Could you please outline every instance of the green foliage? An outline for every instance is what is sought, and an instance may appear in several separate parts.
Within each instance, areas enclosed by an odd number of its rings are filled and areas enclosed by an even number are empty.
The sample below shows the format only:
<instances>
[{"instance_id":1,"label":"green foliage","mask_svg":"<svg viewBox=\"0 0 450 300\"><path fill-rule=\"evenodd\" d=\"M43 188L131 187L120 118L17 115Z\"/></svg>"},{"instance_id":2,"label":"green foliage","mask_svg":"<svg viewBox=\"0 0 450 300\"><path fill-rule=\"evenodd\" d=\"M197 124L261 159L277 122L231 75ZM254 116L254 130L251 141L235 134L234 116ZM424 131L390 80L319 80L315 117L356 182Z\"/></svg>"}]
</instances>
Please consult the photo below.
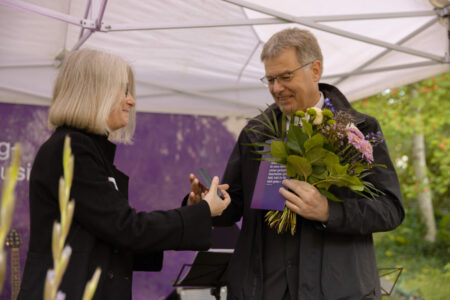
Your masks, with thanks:
<instances>
[{"instance_id":1,"label":"green foliage","mask_svg":"<svg viewBox=\"0 0 450 300\"><path fill-rule=\"evenodd\" d=\"M425 230L424 226L419 220L419 211L415 208L413 209L407 209L405 220L402 225L393 231L384 233L378 233L374 235L376 247L377 263L379 267L403 267L404 269L398 283L397 296L388 299L408 299L407 295L419 295L425 299L446 299L450 295L447 282L450 275L449 250L450 252L450 240L444 236L438 235L437 241L432 244L424 241L422 237ZM442 224L439 232L450 234L449 227L443 228L448 220L448 214L446 218L438 218L438 224Z\"/></svg>"},{"instance_id":2,"label":"green foliage","mask_svg":"<svg viewBox=\"0 0 450 300\"><path fill-rule=\"evenodd\" d=\"M450 173L450 100L450 72L421 82L391 90L385 92L361 101L356 102L352 105L359 111L376 117L380 123L393 161L401 182L402 191L405 203L409 204L416 201L418 192L422 189L427 188L431 190L435 209L448 211L450 204L450 176L446 176ZM412 133L423 133L425 137L428 172L430 183L428 187L422 185L416 181L412 164Z\"/></svg>"},{"instance_id":3,"label":"green foliage","mask_svg":"<svg viewBox=\"0 0 450 300\"><path fill-rule=\"evenodd\" d=\"M378 266L383 267L402 266L405 270L399 280L399 291L403 290L403 294L416 294L425 299L448 299L450 292L448 281L450 277L450 218L449 214L450 204L450 147L450 72L418 83L386 91L377 95L352 104L356 109L377 118L383 130L393 163L399 177L406 213L406 217L402 225L393 231L374 235L376 246ZM437 228L437 240L433 243L426 242L423 238L425 231L425 227L421 218L417 201L418 192L424 189L430 189L432 196ZM423 133L425 137L427 172L430 182L427 187L417 182L413 168L412 137L416 133ZM405 297L392 297L389 299L409 299Z\"/></svg>"}]
</instances>

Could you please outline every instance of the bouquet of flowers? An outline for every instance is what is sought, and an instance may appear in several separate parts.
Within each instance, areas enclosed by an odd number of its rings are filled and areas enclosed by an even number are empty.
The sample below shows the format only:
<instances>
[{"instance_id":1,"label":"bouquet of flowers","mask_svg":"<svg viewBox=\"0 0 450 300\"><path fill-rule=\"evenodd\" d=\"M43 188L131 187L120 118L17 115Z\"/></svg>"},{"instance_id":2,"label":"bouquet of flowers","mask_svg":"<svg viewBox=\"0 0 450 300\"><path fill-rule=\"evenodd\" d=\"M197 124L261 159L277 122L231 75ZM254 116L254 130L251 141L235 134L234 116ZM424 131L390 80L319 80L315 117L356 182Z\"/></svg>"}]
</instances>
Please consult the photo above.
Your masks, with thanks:
<instances>
[{"instance_id":1,"label":"bouquet of flowers","mask_svg":"<svg viewBox=\"0 0 450 300\"><path fill-rule=\"evenodd\" d=\"M275 113L273 113L274 123L272 123L267 115L262 111L264 119L254 119L263 126L264 130L252 129L247 129L256 132L268 138L267 142L248 144L259 149L255 152L261 155L260 160L278 163L286 167L287 177L305 181L316 187L324 196L333 201L343 201L328 190L332 187L345 187L365 198L370 199L382 193L373 184L363 179L371 173L370 169L377 166L382 167L386 166L373 163L373 147L382 142L383 138L381 132L369 134L365 137L352 121L352 117L349 113L341 111L335 114L329 98L324 100L328 108L322 110L315 107L310 108L305 111L298 111L290 115L289 121L285 114L282 115L282 125L279 129ZM278 233L289 231L294 235L296 224L296 213L292 212L285 206L283 211L270 211L264 216L271 228L277 227ZM289 122L289 129L287 131L285 122Z\"/></svg>"}]
</instances>

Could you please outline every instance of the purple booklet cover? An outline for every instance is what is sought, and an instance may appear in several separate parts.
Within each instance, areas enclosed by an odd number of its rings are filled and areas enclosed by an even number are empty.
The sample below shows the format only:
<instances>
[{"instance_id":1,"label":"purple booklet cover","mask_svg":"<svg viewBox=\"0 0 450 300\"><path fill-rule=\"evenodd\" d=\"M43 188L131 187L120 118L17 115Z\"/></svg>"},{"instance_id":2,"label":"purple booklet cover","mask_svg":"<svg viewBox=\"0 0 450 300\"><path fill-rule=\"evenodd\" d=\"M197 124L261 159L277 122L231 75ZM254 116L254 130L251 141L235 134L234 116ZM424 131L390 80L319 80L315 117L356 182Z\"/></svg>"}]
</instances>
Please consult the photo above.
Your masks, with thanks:
<instances>
[{"instance_id":1,"label":"purple booklet cover","mask_svg":"<svg viewBox=\"0 0 450 300\"><path fill-rule=\"evenodd\" d=\"M279 192L280 187L282 187L282 181L287 178L286 173L286 167L275 162L261 161L251 204L251 208L256 209L273 210L277 210L281 211L284 210L285 203L285 199Z\"/></svg>"}]
</instances>

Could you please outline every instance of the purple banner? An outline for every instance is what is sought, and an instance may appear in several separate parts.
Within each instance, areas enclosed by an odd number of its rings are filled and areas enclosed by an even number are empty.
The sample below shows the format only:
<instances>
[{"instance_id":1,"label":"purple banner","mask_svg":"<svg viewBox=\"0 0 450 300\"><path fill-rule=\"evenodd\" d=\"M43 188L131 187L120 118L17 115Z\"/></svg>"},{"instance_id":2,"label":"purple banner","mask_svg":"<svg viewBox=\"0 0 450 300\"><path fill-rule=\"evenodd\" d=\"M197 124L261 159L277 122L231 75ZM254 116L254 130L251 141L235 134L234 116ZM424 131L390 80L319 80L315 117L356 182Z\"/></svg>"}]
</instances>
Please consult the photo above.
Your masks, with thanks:
<instances>
[{"instance_id":1,"label":"purple banner","mask_svg":"<svg viewBox=\"0 0 450 300\"><path fill-rule=\"evenodd\" d=\"M286 167L275 162L261 161L254 192L251 204L251 208L256 209L275 210L284 211L285 201L283 196L279 193L279 189L283 186L282 181L287 178L286 173Z\"/></svg>"},{"instance_id":2,"label":"purple banner","mask_svg":"<svg viewBox=\"0 0 450 300\"><path fill-rule=\"evenodd\" d=\"M130 176L129 198L131 206L144 211L173 209L180 206L182 198L189 192L190 185L188 176L190 172L196 172L199 167L204 167L213 175L222 175L229 155L235 142L235 137L226 128L226 118L147 113L137 113L137 127L133 145L118 145L116 163L117 167ZM21 275L22 274L29 240L29 222L28 179L34 157L39 147L51 133L47 128L47 107L9 104L0 103L0 177L0 184L3 184L6 169L9 164L14 143L21 142L23 148L19 180L17 187L17 200L12 227L18 231L22 239L20 250ZM184 251L166 251L162 273L135 272L133 282L133 300L164 299L173 289L170 284L176 277L178 271L184 263L191 263L194 256L194 252ZM0 299L10 299L10 266L8 262L8 273Z\"/></svg>"}]
</instances>

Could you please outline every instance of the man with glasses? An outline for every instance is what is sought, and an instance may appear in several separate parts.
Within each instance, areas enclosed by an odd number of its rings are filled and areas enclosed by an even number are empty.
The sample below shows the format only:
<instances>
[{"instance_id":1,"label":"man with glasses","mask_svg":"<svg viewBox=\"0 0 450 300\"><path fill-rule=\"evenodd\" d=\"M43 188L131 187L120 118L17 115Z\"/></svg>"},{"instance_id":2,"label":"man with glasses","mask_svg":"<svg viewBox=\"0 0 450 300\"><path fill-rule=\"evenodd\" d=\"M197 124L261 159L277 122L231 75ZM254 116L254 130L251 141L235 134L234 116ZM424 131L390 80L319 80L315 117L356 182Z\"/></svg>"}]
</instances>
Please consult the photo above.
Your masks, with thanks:
<instances>
[{"instance_id":1,"label":"man with glasses","mask_svg":"<svg viewBox=\"0 0 450 300\"><path fill-rule=\"evenodd\" d=\"M380 286L372 237L372 232L392 230L400 224L404 217L398 180L384 143L377 146L374 150L375 163L384 164L387 168L374 168L374 173L366 178L385 194L373 200L362 198L345 188L334 192L343 202L331 202L313 186L305 182L288 179L281 192L285 197L288 205L298 214L296 232L293 236L289 233L277 234L276 228L270 228L264 220L265 211L250 208L260 161L247 144L266 141L267 137L244 129L241 133L228 162L222 181L229 184L232 202L222 215L214 218L214 226L229 226L243 217L242 228L228 271L228 299L282 300L353 299L381 299ZM344 110L350 113L358 127L364 134L381 131L378 122L373 118L354 111L345 97L338 89L330 85L319 83L322 72L323 60L321 50L315 37L308 31L292 28L274 34L264 46L261 56L267 74L260 80L267 86L275 101L264 113L272 119L273 112L280 121L283 109L287 114L312 107L322 107L326 104L335 111ZM250 120L246 127L264 130L258 121ZM195 202L196 193L191 193L190 201ZM197 181L192 177L194 191Z\"/></svg>"}]
</instances>

